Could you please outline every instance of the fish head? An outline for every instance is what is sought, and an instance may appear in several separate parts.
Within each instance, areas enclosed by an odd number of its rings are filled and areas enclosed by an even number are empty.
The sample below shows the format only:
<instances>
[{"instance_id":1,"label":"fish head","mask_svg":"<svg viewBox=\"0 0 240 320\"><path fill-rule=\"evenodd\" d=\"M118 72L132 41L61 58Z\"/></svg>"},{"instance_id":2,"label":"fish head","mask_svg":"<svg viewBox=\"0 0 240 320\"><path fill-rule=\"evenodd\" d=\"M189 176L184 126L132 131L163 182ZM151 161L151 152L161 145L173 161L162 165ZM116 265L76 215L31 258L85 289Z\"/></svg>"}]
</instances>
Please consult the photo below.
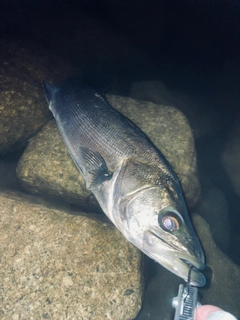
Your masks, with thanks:
<instances>
[{"instance_id":1,"label":"fish head","mask_svg":"<svg viewBox=\"0 0 240 320\"><path fill-rule=\"evenodd\" d=\"M186 281L188 280L189 265L193 266L191 273L191 284L197 286L204 286L206 281L204 275L198 271L205 267L203 250L191 223L187 209L178 180L174 176L164 173L157 168L149 166L132 161L127 161L121 168L115 183L115 192L118 196L115 198L114 217L116 225L125 236L132 243L147 255L166 268Z\"/></svg>"}]
</instances>

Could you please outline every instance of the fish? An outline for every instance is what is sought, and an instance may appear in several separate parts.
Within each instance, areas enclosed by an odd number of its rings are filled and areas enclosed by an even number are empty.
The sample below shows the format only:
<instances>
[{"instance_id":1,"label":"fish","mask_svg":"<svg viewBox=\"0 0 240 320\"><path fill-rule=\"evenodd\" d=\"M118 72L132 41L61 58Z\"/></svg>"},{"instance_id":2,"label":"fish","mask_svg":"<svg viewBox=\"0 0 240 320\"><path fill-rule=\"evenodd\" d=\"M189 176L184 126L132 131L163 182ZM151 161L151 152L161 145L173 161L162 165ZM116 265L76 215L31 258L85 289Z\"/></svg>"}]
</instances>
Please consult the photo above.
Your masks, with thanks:
<instances>
[{"instance_id":1,"label":"fish","mask_svg":"<svg viewBox=\"0 0 240 320\"><path fill-rule=\"evenodd\" d=\"M57 85L43 82L44 94L50 109L56 121L58 129L76 166L83 176L87 187L95 196L102 210L123 235L126 239L148 256L187 282L190 265L191 267L191 284L197 286L204 286L206 281L205 277L201 271L205 266L204 254L199 240L195 232L191 222L181 186L176 174L162 153L142 130L129 119L112 107L103 96L90 86L78 78L70 78Z\"/></svg>"}]
</instances>

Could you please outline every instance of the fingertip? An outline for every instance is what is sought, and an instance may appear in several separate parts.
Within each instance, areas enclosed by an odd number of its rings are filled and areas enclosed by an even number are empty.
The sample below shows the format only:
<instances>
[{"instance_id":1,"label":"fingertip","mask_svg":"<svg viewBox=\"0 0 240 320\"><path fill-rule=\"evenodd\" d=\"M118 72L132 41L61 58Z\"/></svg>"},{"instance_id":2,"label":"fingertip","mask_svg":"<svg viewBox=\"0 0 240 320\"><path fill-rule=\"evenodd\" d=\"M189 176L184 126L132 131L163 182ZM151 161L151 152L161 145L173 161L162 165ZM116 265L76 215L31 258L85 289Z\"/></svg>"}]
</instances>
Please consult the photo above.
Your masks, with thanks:
<instances>
[{"instance_id":1,"label":"fingertip","mask_svg":"<svg viewBox=\"0 0 240 320\"><path fill-rule=\"evenodd\" d=\"M199 306L199 307L195 309L194 316L194 320L206 320L209 315L214 312L217 311L221 310L220 308L212 305L202 305L204 306Z\"/></svg>"}]
</instances>

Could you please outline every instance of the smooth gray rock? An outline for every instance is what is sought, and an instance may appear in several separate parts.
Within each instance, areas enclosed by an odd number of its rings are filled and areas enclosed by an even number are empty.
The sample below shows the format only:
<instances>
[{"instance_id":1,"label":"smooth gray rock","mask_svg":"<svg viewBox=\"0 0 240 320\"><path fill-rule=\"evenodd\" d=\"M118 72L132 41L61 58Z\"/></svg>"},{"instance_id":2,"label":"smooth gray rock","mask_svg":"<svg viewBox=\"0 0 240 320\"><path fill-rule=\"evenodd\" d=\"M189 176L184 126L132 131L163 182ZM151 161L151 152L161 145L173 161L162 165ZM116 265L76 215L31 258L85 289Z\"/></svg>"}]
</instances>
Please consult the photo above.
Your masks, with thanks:
<instances>
[{"instance_id":1,"label":"smooth gray rock","mask_svg":"<svg viewBox=\"0 0 240 320\"><path fill-rule=\"evenodd\" d=\"M225 194L221 190L217 188L211 187L213 188L203 188L200 200L195 210L203 217L210 227L213 238L216 243L218 247L226 253L229 247L230 243L231 233L230 222L230 218L228 205Z\"/></svg>"},{"instance_id":2,"label":"smooth gray rock","mask_svg":"<svg viewBox=\"0 0 240 320\"><path fill-rule=\"evenodd\" d=\"M230 258L219 249L213 239L209 225L205 222L203 218L196 214L195 213L192 217L194 226L203 246L206 258L206 263L209 273L209 279L208 286L199 290L202 304L210 304L215 305L231 313L238 318L240 318L240 307L239 303L240 289L239 282L240 284L240 266L235 264Z\"/></svg>"},{"instance_id":3,"label":"smooth gray rock","mask_svg":"<svg viewBox=\"0 0 240 320\"><path fill-rule=\"evenodd\" d=\"M159 104L171 105L182 111L189 121L191 126L193 130L194 137L197 139L206 136L215 134L222 129L222 121L220 116L216 109L215 111L207 100L203 98L201 101L194 96L191 96L187 93L181 91L177 89L173 90L168 88L160 81L154 80L149 81L144 81L133 83L131 89L130 96L135 99L150 101Z\"/></svg>"},{"instance_id":4,"label":"smooth gray rock","mask_svg":"<svg viewBox=\"0 0 240 320\"><path fill-rule=\"evenodd\" d=\"M200 193L200 186L197 175L196 164L196 155L192 133L187 121L183 114L174 108L166 106L162 106L117 96L108 95L109 103L128 117L140 127L163 153L172 165L180 180L189 206L191 207L198 201ZM54 121L47 125L31 140L20 161L17 169L17 173L20 180L24 187L32 193L49 194L62 199L68 202L91 208L97 208L96 201L85 188L84 181L67 152Z\"/></svg>"},{"instance_id":5,"label":"smooth gray rock","mask_svg":"<svg viewBox=\"0 0 240 320\"><path fill-rule=\"evenodd\" d=\"M154 266L157 274L152 277L147 284L145 295L145 297L143 300L143 306L139 314L135 320L174 320L174 310L172 306L172 302L173 298L177 296L179 284L184 282L179 278L160 265Z\"/></svg>"},{"instance_id":6,"label":"smooth gray rock","mask_svg":"<svg viewBox=\"0 0 240 320\"><path fill-rule=\"evenodd\" d=\"M131 320L136 316L141 306L143 279L141 271L142 256L139 250L125 240L118 230L104 217L91 216L78 212L78 215L69 214L68 210L59 210L46 204L36 197L0 190L0 197L0 304L0 316L1 320L18 319L48 319L97 320L108 319Z\"/></svg>"},{"instance_id":7,"label":"smooth gray rock","mask_svg":"<svg viewBox=\"0 0 240 320\"><path fill-rule=\"evenodd\" d=\"M50 51L44 50L38 45L33 42L7 38L0 38L0 54L1 58L0 67L0 88L0 154L14 151L26 146L28 139L34 135L40 127L50 120L51 115L48 109L47 105L43 96L41 84L42 80L57 82L72 74L72 67L66 62L53 55Z\"/></svg>"}]
</instances>

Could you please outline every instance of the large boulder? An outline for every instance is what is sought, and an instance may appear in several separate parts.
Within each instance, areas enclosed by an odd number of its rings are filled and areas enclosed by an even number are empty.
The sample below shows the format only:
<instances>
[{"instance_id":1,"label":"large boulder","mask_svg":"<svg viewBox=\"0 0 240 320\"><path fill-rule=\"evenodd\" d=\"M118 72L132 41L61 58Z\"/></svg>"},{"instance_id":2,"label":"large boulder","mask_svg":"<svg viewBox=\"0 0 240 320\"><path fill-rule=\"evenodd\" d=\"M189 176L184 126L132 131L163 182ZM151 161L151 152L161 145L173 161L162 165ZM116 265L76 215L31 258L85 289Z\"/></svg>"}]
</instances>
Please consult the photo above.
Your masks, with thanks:
<instances>
[{"instance_id":1,"label":"large boulder","mask_svg":"<svg viewBox=\"0 0 240 320\"><path fill-rule=\"evenodd\" d=\"M172 165L180 180L189 206L193 206L198 201L200 193L200 185L198 179L196 165L196 155L193 136L187 121L183 114L173 107L157 105L149 102L137 101L132 99L112 95L108 95L108 99L111 105L128 117L140 127L150 138L153 142L163 153ZM22 157L19 163L17 171L18 176L24 187L32 193L49 194L65 200L70 203L79 204L85 207L96 208L96 201L85 188L85 183L70 157L57 129L54 121L47 125L31 140Z\"/></svg>"},{"instance_id":2,"label":"large boulder","mask_svg":"<svg viewBox=\"0 0 240 320\"><path fill-rule=\"evenodd\" d=\"M0 95L0 155L17 150L25 146L29 138L33 136L37 131L42 126L50 119L51 115L46 105L41 86L41 81L46 80L56 82L72 74L72 67L68 63L57 57L47 50L43 50L40 46L35 43L26 41L7 38L0 38L0 54L1 58L0 69L0 88L1 86Z\"/></svg>"},{"instance_id":3,"label":"large boulder","mask_svg":"<svg viewBox=\"0 0 240 320\"><path fill-rule=\"evenodd\" d=\"M120 233L104 216L86 215L81 212L71 212L65 208L59 209L53 208L36 197L0 190L0 232L1 236L0 249L0 312L2 320L15 319L82 319L95 320L110 319L129 320L135 318L141 306L143 282L141 270L142 257L140 251L126 241Z\"/></svg>"},{"instance_id":4,"label":"large boulder","mask_svg":"<svg viewBox=\"0 0 240 320\"><path fill-rule=\"evenodd\" d=\"M94 196L86 189L84 179L74 164L62 139L57 128L55 120L53 120L46 125L30 142L18 164L17 173L23 187L32 193L42 195L60 200L63 200L68 203L78 205L87 210L101 210Z\"/></svg>"},{"instance_id":5,"label":"large boulder","mask_svg":"<svg viewBox=\"0 0 240 320\"><path fill-rule=\"evenodd\" d=\"M206 99L202 98L197 98L193 95L183 92L178 89L170 89L166 86L160 81L156 80L152 80L150 81L142 81L133 83L131 88L130 95L132 98L141 100L150 101L159 104L171 105L177 108L182 111L189 121L191 126L193 130L194 137L197 139L201 138L218 133L222 128L222 122L221 117L218 110L214 110L211 105Z\"/></svg>"},{"instance_id":6,"label":"large boulder","mask_svg":"<svg viewBox=\"0 0 240 320\"><path fill-rule=\"evenodd\" d=\"M200 200L196 208L195 208L199 215L201 215L208 224L209 224L213 238L219 248L224 252L228 252L231 236L231 232L230 219L229 208L225 194L219 189L215 187L210 187L208 188L202 188L202 192Z\"/></svg>"}]
</instances>

